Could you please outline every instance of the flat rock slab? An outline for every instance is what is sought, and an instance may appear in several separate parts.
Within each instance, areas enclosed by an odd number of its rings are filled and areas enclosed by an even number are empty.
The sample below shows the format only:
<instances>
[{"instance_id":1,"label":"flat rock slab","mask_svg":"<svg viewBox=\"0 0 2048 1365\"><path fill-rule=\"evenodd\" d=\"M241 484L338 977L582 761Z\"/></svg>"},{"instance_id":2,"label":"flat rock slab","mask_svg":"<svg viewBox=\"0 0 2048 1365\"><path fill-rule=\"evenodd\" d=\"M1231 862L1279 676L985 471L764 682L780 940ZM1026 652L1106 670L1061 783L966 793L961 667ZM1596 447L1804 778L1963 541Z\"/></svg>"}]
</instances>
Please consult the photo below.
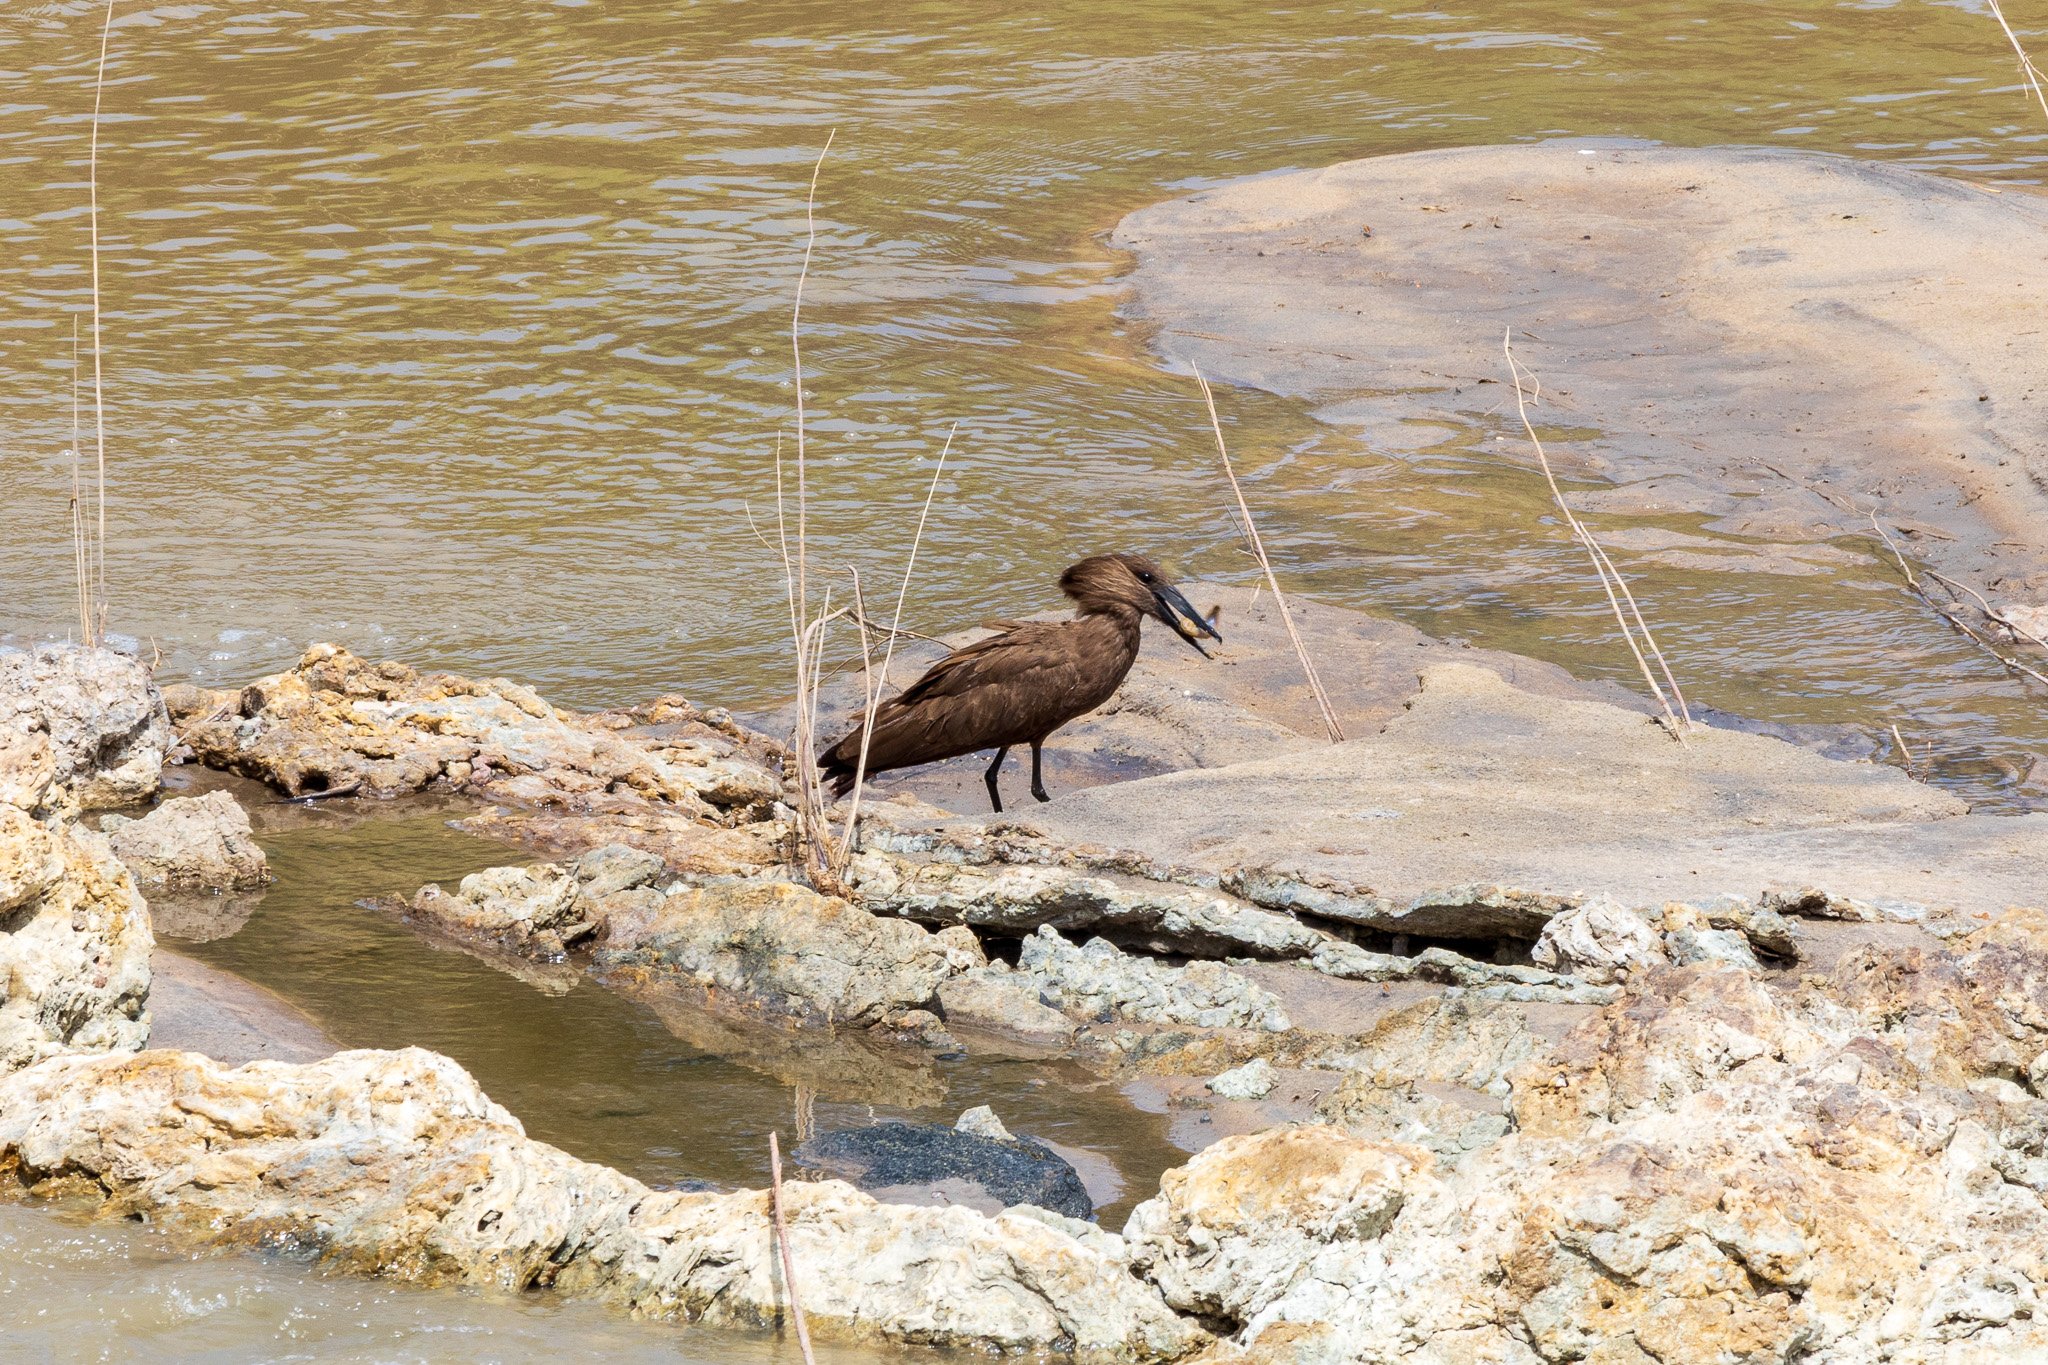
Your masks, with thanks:
<instances>
[{"instance_id":1,"label":"flat rock slab","mask_svg":"<svg viewBox=\"0 0 2048 1365\"><path fill-rule=\"evenodd\" d=\"M2038 329L2048 298L2048 199L1850 159L1778 152L1541 144L1417 153L1238 181L1130 214L1113 241L1136 254L1136 311L1159 328L1158 348L1227 381L1324 401L1326 418L1365 425L1367 440L1397 450L1416 419L1506 427L1515 420L1501 340L1513 328L1517 357L1544 385L1533 419L1558 431L1552 456L1568 467L1620 480L1679 478L1702 484L1688 508L1728 514L1720 529L1778 539L1821 539L1868 525L1801 486L1815 484L1916 531L1915 552L2021 605L2048 597L2048 347Z\"/></svg>"},{"instance_id":2,"label":"flat rock slab","mask_svg":"<svg viewBox=\"0 0 2048 1365\"><path fill-rule=\"evenodd\" d=\"M1106 706L1057 730L1045 746L1044 779L1054 797L1086 788L1195 768L1216 768L1293 751L1321 749L1327 734L1271 595L1242 585L1195 582L1182 585L1200 611L1220 606L1223 639L1205 659L1157 624L1146 625L1141 655L1117 695ZM1313 657L1345 735L1367 735L1401 713L1424 669L1454 661L1487 668L1520 689L1548 696L1599 700L1648 712L1652 705L1613 683L1577 679L1557 665L1502 651L1475 648L1434 638L1400 621L1290 595L1287 609ZM869 790L881 800L905 792L947 809L978 816L990 809L982 775L990 755L985 753L875 776ZM1846 727L1764 725L1754 727L1839 756L1870 752L1869 741ZM826 685L822 708L832 738L850 729L861 705L857 671ZM1012 752L1002 780L1008 809L1028 820L1038 804L1028 796L1028 751ZM890 675L892 687L908 687L943 651L935 645L899 651ZM789 733L795 713L789 707L759 722L772 733ZM1735 717L1717 716L1714 723L1753 727ZM962 633L947 642L962 645L980 633Z\"/></svg>"},{"instance_id":3,"label":"flat rock slab","mask_svg":"<svg viewBox=\"0 0 2048 1365\"><path fill-rule=\"evenodd\" d=\"M1133 849L1159 859L1210 868L1269 866L1338 879L1397 900L1480 883L1569 896L1605 893L1635 905L1814 886L1865 901L1907 901L1972 913L2040 903L2048 896L2048 816L1970 816L1963 802L1881 765L1830 760L1778 739L1721 730L1696 730L1682 747L1648 717L1602 703L1521 691L1486 669L1452 664L1432 668L1407 711L1373 736L1224 768L1175 774L1080 792L1032 810L1026 818L1055 837Z\"/></svg>"}]
</instances>

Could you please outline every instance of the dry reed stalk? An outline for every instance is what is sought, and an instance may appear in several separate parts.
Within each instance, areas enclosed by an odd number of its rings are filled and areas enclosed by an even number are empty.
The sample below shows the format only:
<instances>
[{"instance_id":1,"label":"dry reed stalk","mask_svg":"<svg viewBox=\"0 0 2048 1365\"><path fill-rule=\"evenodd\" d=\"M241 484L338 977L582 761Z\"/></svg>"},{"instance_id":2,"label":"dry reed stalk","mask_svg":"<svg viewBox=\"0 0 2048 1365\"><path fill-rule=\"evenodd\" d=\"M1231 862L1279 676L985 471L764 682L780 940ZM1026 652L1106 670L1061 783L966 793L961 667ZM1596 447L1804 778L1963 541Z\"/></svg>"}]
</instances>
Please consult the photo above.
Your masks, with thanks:
<instances>
[{"instance_id":1,"label":"dry reed stalk","mask_svg":"<svg viewBox=\"0 0 2048 1365\"><path fill-rule=\"evenodd\" d=\"M86 644L97 648L104 638L107 613L105 587L105 424L102 369L102 332L100 270L99 213L97 190L97 153L106 66L116 0L108 0L95 79L93 116L89 144L89 224L90 228L93 379L95 416L97 525L93 570L94 583L93 606L94 618Z\"/></svg>"},{"instance_id":2,"label":"dry reed stalk","mask_svg":"<svg viewBox=\"0 0 2048 1365\"><path fill-rule=\"evenodd\" d=\"M82 420L82 373L78 318L74 313L72 333L71 437L70 450L72 485L70 504L71 531L81 642L90 645L92 629L91 585L89 571L90 558L82 497L81 446Z\"/></svg>"},{"instance_id":3,"label":"dry reed stalk","mask_svg":"<svg viewBox=\"0 0 2048 1365\"><path fill-rule=\"evenodd\" d=\"M2017 56L2023 81L2041 106L2044 117L2048 117L2048 90L2044 90L2044 79L2003 14L1997 0L1987 0L1989 10L2004 32Z\"/></svg>"},{"instance_id":4,"label":"dry reed stalk","mask_svg":"<svg viewBox=\"0 0 2048 1365\"><path fill-rule=\"evenodd\" d=\"M1286 607L1284 598L1232 466L1210 385L1197 366L1189 363L1203 394L1217 444L1222 465L1232 489L1248 542L1264 573L1267 586L1275 597L1276 608L1303 669L1309 688L1316 701L1331 742L1342 742L1345 737L1330 700L1321 683L1305 645Z\"/></svg>"},{"instance_id":5,"label":"dry reed stalk","mask_svg":"<svg viewBox=\"0 0 2048 1365\"><path fill-rule=\"evenodd\" d=\"M777 525L791 615L792 638L795 651L798 713L793 757L797 783L795 834L798 856L816 886L831 893L842 890L830 855L831 835L815 758L818 679L825 625L830 620L828 588L825 609L812 621L808 604L808 502L807 431L801 346L801 316L803 295L815 246L815 197L822 168L837 130L829 134L812 171L806 198L806 243L792 306L790 330L795 395L796 541L793 562L789 546L780 437L776 449Z\"/></svg>"},{"instance_id":6,"label":"dry reed stalk","mask_svg":"<svg viewBox=\"0 0 2048 1365\"><path fill-rule=\"evenodd\" d=\"M1604 551L1568 505L1527 412L1527 396L1520 367L1512 354L1511 329L1504 333L1503 350L1510 372L1519 416L1557 507L1591 559L1624 637L1647 683L1663 710L1667 727L1682 745L1694 721L1668 665L1628 587ZM1672 689L1669 696L1659 684L1644 653L1645 646ZM1675 713L1671 697L1676 696L1678 709Z\"/></svg>"},{"instance_id":7,"label":"dry reed stalk","mask_svg":"<svg viewBox=\"0 0 2048 1365\"><path fill-rule=\"evenodd\" d=\"M783 1211L781 1167L778 1135L772 1131L769 1138L771 1157L771 1194L773 1221L791 1312L801 1353L806 1365L815 1365L806 1322L796 1286L793 1257Z\"/></svg>"},{"instance_id":8,"label":"dry reed stalk","mask_svg":"<svg viewBox=\"0 0 2048 1365\"><path fill-rule=\"evenodd\" d=\"M1904 769L1909 777L1915 777L1913 756L1902 736L1896 723L1891 723L1890 732L1902 757Z\"/></svg>"},{"instance_id":9,"label":"dry reed stalk","mask_svg":"<svg viewBox=\"0 0 2048 1365\"><path fill-rule=\"evenodd\" d=\"M865 604L856 603L862 634L865 699L860 745L850 804L838 849L836 871L842 871L853 849L859 808L862 799L873 723L889 673L897 640L901 634L900 621L928 517L958 426L957 421L950 427L918 518L893 614L879 678L868 669L868 642Z\"/></svg>"}]
</instances>

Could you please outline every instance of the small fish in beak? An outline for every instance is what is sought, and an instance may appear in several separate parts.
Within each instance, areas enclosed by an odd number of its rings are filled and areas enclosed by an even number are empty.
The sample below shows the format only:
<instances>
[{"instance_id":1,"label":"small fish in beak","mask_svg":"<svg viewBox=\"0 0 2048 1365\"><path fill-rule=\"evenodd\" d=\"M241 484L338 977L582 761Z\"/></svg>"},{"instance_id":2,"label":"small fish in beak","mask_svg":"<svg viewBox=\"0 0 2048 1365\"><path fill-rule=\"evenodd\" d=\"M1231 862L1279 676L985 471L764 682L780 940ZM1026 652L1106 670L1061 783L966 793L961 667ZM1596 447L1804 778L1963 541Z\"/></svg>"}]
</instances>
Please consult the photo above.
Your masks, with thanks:
<instances>
[{"instance_id":1,"label":"small fish in beak","mask_svg":"<svg viewBox=\"0 0 2048 1365\"><path fill-rule=\"evenodd\" d=\"M1200 637L1205 635L1220 642L1222 638L1217 629L1175 588L1162 582L1156 582L1150 587L1158 609L1157 616L1206 658L1212 657L1200 642Z\"/></svg>"}]
</instances>

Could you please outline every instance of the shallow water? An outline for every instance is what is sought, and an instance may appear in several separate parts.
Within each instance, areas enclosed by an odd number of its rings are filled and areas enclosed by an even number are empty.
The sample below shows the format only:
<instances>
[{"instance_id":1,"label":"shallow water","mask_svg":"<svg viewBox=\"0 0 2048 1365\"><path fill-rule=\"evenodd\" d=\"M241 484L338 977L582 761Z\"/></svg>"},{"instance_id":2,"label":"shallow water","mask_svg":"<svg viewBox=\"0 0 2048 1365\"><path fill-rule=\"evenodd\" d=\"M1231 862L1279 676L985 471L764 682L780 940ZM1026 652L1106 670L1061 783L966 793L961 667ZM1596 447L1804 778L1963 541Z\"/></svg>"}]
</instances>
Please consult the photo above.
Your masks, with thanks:
<instances>
[{"instance_id":1,"label":"shallow water","mask_svg":"<svg viewBox=\"0 0 2048 1365\"><path fill-rule=\"evenodd\" d=\"M77 1211L0 1202L0 1356L11 1362L285 1362L348 1362L352 1365L554 1365L573 1342L574 1359L670 1365L773 1365L802 1359L794 1345L775 1337L631 1320L593 1305L563 1303L548 1296L426 1290L314 1272L285 1260L263 1257L219 1258L182 1252L154 1230L134 1222L89 1220ZM909 1358L899 1353L827 1348L816 1355L837 1365Z\"/></svg>"},{"instance_id":2,"label":"shallow water","mask_svg":"<svg viewBox=\"0 0 2048 1365\"><path fill-rule=\"evenodd\" d=\"M239 933L206 943L173 943L182 951L280 992L346 1047L425 1047L454 1057L537 1138L657 1185L702 1181L733 1187L766 1184L770 1130L792 1147L802 1127L836 1128L892 1117L951 1124L963 1109L989 1103L1011 1127L1120 1166L1124 1187L1098 1211L1103 1225L1118 1229L1132 1204L1150 1194L1160 1171L1185 1159L1166 1139L1164 1118L1135 1112L1112 1087L1075 1068L980 1057L935 1062L918 1050L832 1046L815 1032L784 1037L775 1030L721 1028L702 1009L655 992L639 999L603 988L566 963L539 985L507 974L450 944L421 936L391 911L357 904L371 895L413 892L430 880L450 885L481 867L531 860L531 854L448 829L446 811L394 815L373 809L369 819L331 808L303 827L263 835L276 883Z\"/></svg>"},{"instance_id":3,"label":"shallow water","mask_svg":"<svg viewBox=\"0 0 2048 1365\"><path fill-rule=\"evenodd\" d=\"M803 242L802 188L829 133L806 318L815 559L825 580L855 562L873 583L895 571L943 433L961 424L909 613L927 631L1050 606L1056 568L1103 546L1146 546L1187 572L1244 573L1189 385L1162 372L1114 314L1120 260L1101 236L1126 210L1219 178L1420 148L1573 135L1816 148L1997 181L2038 182L2048 143L1994 22L1975 4L1657 5L1313 8L1251 16L1234 4L893 5L882 18L801 3L566 3L470 13L346 0L309 11L163 6L128 11L115 32L101 156L111 477L109 588L115 629L164 649L170 674L237 680L288 661L308 639L529 679L566 704L637 699L665 690L747 705L785 690L784 614L774 559L754 530L771 519L775 435L792 424L786 321ZM1282 569L1313 592L1606 675L1629 669L1599 596L1494 413L1459 418L1414 449L1375 449L1284 401L1227 393L1237 448ZM2042 740L2041 702L1951 636L1875 565L1798 580L1641 567L1640 587L1697 699L1729 710L1900 729L1966 796L2008 806L2040 795L2022 776ZM71 608L66 518L70 327L86 285L81 177L98 9L75 1L0 19L0 397L11 507L27 508L0 549L0 631L62 633Z\"/></svg>"}]
</instances>

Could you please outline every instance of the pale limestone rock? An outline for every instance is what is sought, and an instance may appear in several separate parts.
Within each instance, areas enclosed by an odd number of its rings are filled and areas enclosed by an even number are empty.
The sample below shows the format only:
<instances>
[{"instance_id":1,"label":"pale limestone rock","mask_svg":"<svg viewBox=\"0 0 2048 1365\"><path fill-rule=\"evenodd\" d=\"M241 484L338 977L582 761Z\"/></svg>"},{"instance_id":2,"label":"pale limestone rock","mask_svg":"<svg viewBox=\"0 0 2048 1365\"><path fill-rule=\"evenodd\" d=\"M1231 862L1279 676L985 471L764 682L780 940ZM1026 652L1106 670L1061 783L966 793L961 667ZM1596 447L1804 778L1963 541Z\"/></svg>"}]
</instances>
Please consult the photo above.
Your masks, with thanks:
<instances>
[{"instance_id":1,"label":"pale limestone rock","mask_svg":"<svg viewBox=\"0 0 2048 1365\"><path fill-rule=\"evenodd\" d=\"M173 797L140 819L124 820L110 815L102 820L113 850L140 884L217 891L247 890L264 885L269 879L267 859L254 838L248 815L230 793L215 790L200 797Z\"/></svg>"},{"instance_id":2,"label":"pale limestone rock","mask_svg":"<svg viewBox=\"0 0 2048 1365\"><path fill-rule=\"evenodd\" d=\"M99 1195L106 1214L143 1216L169 1231L215 1247L297 1247L335 1268L428 1284L472 1284L514 1290L543 1285L651 1315L751 1327L780 1322L786 1301L766 1194L653 1192L632 1179L533 1141L449 1059L414 1049L397 1052L346 1052L306 1065L259 1061L233 1070L193 1053L151 1052L131 1057L60 1056L0 1080L0 1162L28 1187ZM881 1204L837 1181L790 1182L782 1192L806 1315L825 1338L879 1338L997 1352L1031 1351L1061 1340L1085 1360L1144 1363L1183 1357L1204 1339L1131 1272L1121 1241L1105 1234L1077 1236L1048 1218Z\"/></svg>"},{"instance_id":3,"label":"pale limestone rock","mask_svg":"<svg viewBox=\"0 0 2048 1365\"><path fill-rule=\"evenodd\" d=\"M40 733L48 738L51 770L45 798L50 805L66 812L144 803L156 794L171 736L162 697L141 662L107 648L92 650L69 644L49 644L30 651L0 648L0 750L23 744L23 737ZM0 753L0 769L19 768L20 762Z\"/></svg>"},{"instance_id":4,"label":"pale limestone rock","mask_svg":"<svg viewBox=\"0 0 2048 1365\"><path fill-rule=\"evenodd\" d=\"M132 1050L145 1045L148 1035L149 956L153 943L149 913L130 876L100 835L77 828L39 822L13 805L0 805L0 1074L69 1049Z\"/></svg>"},{"instance_id":5,"label":"pale limestone rock","mask_svg":"<svg viewBox=\"0 0 2048 1365\"><path fill-rule=\"evenodd\" d=\"M1008 1142L1016 1141L1014 1136L995 1114L990 1106L982 1105L973 1107L963 1112L956 1121L955 1128L961 1132L995 1141Z\"/></svg>"},{"instance_id":6,"label":"pale limestone rock","mask_svg":"<svg viewBox=\"0 0 2048 1365\"><path fill-rule=\"evenodd\" d=\"M495 867L465 876L453 894L432 883L422 888L407 905L414 916L456 935L489 939L536 958L558 958L569 946L591 935L620 907L659 897L651 888L666 869L660 856L621 845L610 845L590 851L565 864Z\"/></svg>"},{"instance_id":7,"label":"pale limestone rock","mask_svg":"<svg viewBox=\"0 0 2048 1365\"><path fill-rule=\"evenodd\" d=\"M1224 1139L1162 1178L1159 1196L1134 1210L1124 1233L1134 1261L1176 1309L1242 1322L1250 1319L1291 1289L1330 1247L1378 1239L1401 1210L1417 1165L1399 1152L1350 1137L1337 1129L1315 1126Z\"/></svg>"},{"instance_id":8,"label":"pale limestone rock","mask_svg":"<svg viewBox=\"0 0 2048 1365\"><path fill-rule=\"evenodd\" d=\"M1041 997L1071 1016L1085 1020L1167 1023L1210 1028L1244 1028L1284 1033L1291 1025L1276 996L1217 962L1199 961L1176 967L1126 953L1100 937L1076 947L1047 925L1022 941L1017 974L1035 984Z\"/></svg>"},{"instance_id":9,"label":"pale limestone rock","mask_svg":"<svg viewBox=\"0 0 2048 1365\"><path fill-rule=\"evenodd\" d=\"M1621 905L1610 898L1599 895L1551 918L1544 926L1531 952L1532 960L1540 966L1597 983L1610 983L1630 973L1667 962L1660 934L1647 915Z\"/></svg>"},{"instance_id":10,"label":"pale limestone rock","mask_svg":"<svg viewBox=\"0 0 2048 1365\"><path fill-rule=\"evenodd\" d=\"M987 960L972 932L959 926L937 933L906 921L875 916L860 907L788 882L716 881L699 886L678 886L664 894L626 892L615 896L597 952L607 965L680 973L698 984L835 1023L868 1024L932 1001L941 983L962 972L985 966Z\"/></svg>"},{"instance_id":11,"label":"pale limestone rock","mask_svg":"<svg viewBox=\"0 0 2048 1365\"><path fill-rule=\"evenodd\" d=\"M1260 1197L1277 1162L1259 1148L1221 1144L1166 1180L1127 1230L1135 1255L1174 1301L1240 1324L1235 1339L1203 1357L1215 1361L1682 1361L1979 1362L2048 1358L2048 1328L2038 1312L2048 1275L2048 1104L2017 1083L2048 1044L2048 912L2019 909L1946 947L1857 949L1824 975L1773 992L1751 971L1719 962L1647 969L1620 998L1553 1046L1532 1045L1508 1076L1513 1132L1498 1126L1479 1143L1454 1141L1455 1109L1428 1092L1402 1094L1393 1057L1357 1075L1322 1113L1363 1127L1366 1137L1331 1128L1290 1130L1325 1169L1372 1150L1400 1163L1397 1212L1372 1239L1286 1235L1313 1222ZM1382 1036L1387 1052L1415 1057L1437 1019L1414 1016ZM1181 1212L1203 1187L1237 1219L1227 1236ZM1440 1026L1434 1075L1484 1078ZM1395 1138L1412 1135L1443 1158L1436 1162Z\"/></svg>"},{"instance_id":12,"label":"pale limestone rock","mask_svg":"<svg viewBox=\"0 0 2048 1365\"><path fill-rule=\"evenodd\" d=\"M1007 1036L1037 1047L1060 1048L1072 1042L1078 1030L1074 1021L1041 1000L1036 979L1007 970L1007 964L991 963L988 967L970 970L941 982L936 991L940 1008L949 1024Z\"/></svg>"},{"instance_id":13,"label":"pale limestone rock","mask_svg":"<svg viewBox=\"0 0 2048 1365\"><path fill-rule=\"evenodd\" d=\"M850 872L856 898L872 911L938 924L963 924L990 931L1021 936L1044 926L1067 932L1088 931L1153 951L1266 958L1296 958L1310 955L1328 936L1296 920L1199 887L1132 880L1067 867L995 863L980 865L942 861L925 862L872 848L853 859Z\"/></svg>"},{"instance_id":14,"label":"pale limestone rock","mask_svg":"<svg viewBox=\"0 0 2048 1365\"><path fill-rule=\"evenodd\" d=\"M332 645L315 645L289 671L264 678L237 692L173 687L166 697L186 743L201 762L268 781L294 796L355 788L367 795L395 795L435 785L455 787L505 804L479 818L486 829L507 830L572 850L623 841L659 853L677 870L719 872L756 870L776 863L786 828L774 814L782 792L779 749L717 713L702 713L673 698L633 712L585 716L554 708L529 689L503 680L479 682L447 674L421 673L399 662L370 663Z\"/></svg>"},{"instance_id":15,"label":"pale limestone rock","mask_svg":"<svg viewBox=\"0 0 2048 1365\"><path fill-rule=\"evenodd\" d=\"M1243 1065L1221 1073L1205 1082L1208 1089L1221 1099L1244 1100L1262 1099L1271 1092L1279 1079L1272 1065L1263 1058L1255 1058Z\"/></svg>"}]
</instances>

